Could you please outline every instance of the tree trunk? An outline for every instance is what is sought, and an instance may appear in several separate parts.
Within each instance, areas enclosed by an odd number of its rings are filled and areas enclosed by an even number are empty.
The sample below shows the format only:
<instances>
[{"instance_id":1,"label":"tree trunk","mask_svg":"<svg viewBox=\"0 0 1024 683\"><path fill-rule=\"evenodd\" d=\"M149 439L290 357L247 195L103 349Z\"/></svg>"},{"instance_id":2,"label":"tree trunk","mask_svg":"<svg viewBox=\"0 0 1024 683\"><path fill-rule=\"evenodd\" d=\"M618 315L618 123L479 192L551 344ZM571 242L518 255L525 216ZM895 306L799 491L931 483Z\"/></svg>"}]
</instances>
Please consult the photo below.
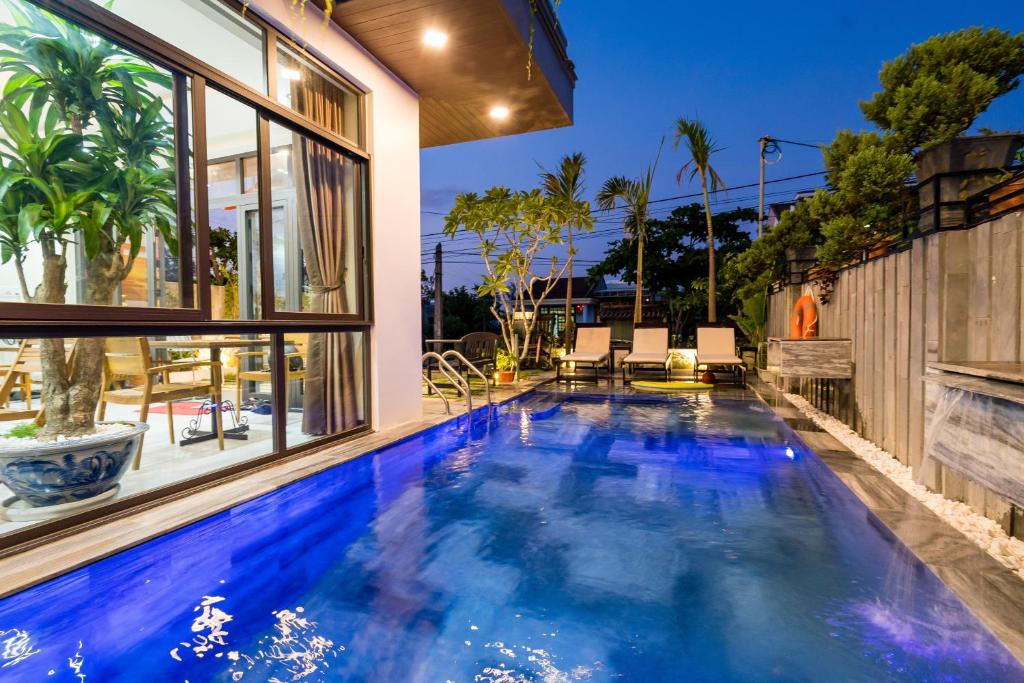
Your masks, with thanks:
<instances>
[{"instance_id":1,"label":"tree trunk","mask_svg":"<svg viewBox=\"0 0 1024 683\"><path fill-rule=\"evenodd\" d=\"M74 436L92 433L95 429L95 412L99 397L102 374L104 338L78 338L74 351L74 357L70 369L66 359L65 340L61 338L43 339L41 347L41 361L43 372L42 400L45 413L45 424L39 435L39 440L52 440L59 436ZM123 279L125 269L116 246L109 243L92 259L86 263L84 299L88 305L111 305L117 284ZM43 294L47 303L65 303L65 288L66 265L63 255L44 258Z\"/></svg>"},{"instance_id":2,"label":"tree trunk","mask_svg":"<svg viewBox=\"0 0 1024 683\"><path fill-rule=\"evenodd\" d=\"M567 285L565 311L564 346L568 350L572 343L572 330L574 323L572 310L573 280L573 272L572 265L574 257L572 251L572 231L571 228L567 230L568 236L568 242L569 260L567 266Z\"/></svg>"},{"instance_id":3,"label":"tree trunk","mask_svg":"<svg viewBox=\"0 0 1024 683\"><path fill-rule=\"evenodd\" d=\"M707 225L707 239L709 263L708 284L708 320L711 324L717 322L716 297L716 271L714 237L712 218L707 187L706 175L702 171L701 176L702 190L705 208L705 213Z\"/></svg>"},{"instance_id":4,"label":"tree trunk","mask_svg":"<svg viewBox=\"0 0 1024 683\"><path fill-rule=\"evenodd\" d=\"M643 265L644 233L638 234L637 259L637 270L635 300L634 311L634 324L642 323L643 281Z\"/></svg>"}]
</instances>

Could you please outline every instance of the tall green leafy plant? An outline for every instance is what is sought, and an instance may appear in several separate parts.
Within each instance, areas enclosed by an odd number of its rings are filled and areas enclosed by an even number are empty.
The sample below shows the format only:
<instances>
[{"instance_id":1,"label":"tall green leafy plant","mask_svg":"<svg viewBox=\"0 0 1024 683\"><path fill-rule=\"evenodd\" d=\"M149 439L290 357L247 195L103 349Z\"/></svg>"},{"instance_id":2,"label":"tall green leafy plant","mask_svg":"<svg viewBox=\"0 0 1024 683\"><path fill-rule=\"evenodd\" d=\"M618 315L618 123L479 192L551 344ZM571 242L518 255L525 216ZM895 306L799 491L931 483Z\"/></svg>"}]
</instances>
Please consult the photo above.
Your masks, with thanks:
<instances>
[{"instance_id":1,"label":"tall green leafy plant","mask_svg":"<svg viewBox=\"0 0 1024 683\"><path fill-rule=\"evenodd\" d=\"M148 231L157 230L171 249L176 249L175 220L174 133L171 114L157 91L169 92L171 77L120 48L32 5L8 2L15 25L0 27L0 72L7 76L0 113L0 262L14 264L24 301L33 303L66 304L68 259L78 259L83 284L79 302L94 305L111 305L118 286L130 274ZM49 338L41 343L45 425L38 438L92 433L102 371L103 338L79 339L72 364L68 365L63 338ZM26 258L42 255L41 281L33 288L26 278Z\"/></svg>"},{"instance_id":2,"label":"tall green leafy plant","mask_svg":"<svg viewBox=\"0 0 1024 683\"><path fill-rule=\"evenodd\" d=\"M583 179L586 160L582 153L577 152L563 157L556 172L544 171L541 175L541 181L545 196L554 207L561 227L565 234L568 254L566 268L567 287L566 292L564 342L567 349L571 343L574 324L573 309L573 263L576 251L573 246L573 232L592 231L594 224L589 202L583 199Z\"/></svg>"},{"instance_id":3,"label":"tall green leafy plant","mask_svg":"<svg viewBox=\"0 0 1024 683\"><path fill-rule=\"evenodd\" d=\"M621 205L625 210L622 218L624 232L635 244L637 256L636 263L636 285L634 307L634 324L642 322L643 291L644 281L643 262L648 223L650 219L649 206L651 190L661 148L653 164L649 165L640 178L632 179L622 176L616 176L607 180L598 192L597 199L598 206L603 210L612 210Z\"/></svg>"},{"instance_id":4,"label":"tall green leafy plant","mask_svg":"<svg viewBox=\"0 0 1024 683\"><path fill-rule=\"evenodd\" d=\"M721 177L711 165L711 157L720 149L715 143L706 127L699 120L693 119L679 118L676 123L674 145L678 148L681 143L685 144L691 159L682 167L677 175L677 183L687 172L691 180L696 177L700 178L708 236L707 240L708 258L708 320L713 323L717 321L717 279L715 253L715 238L708 190L713 193L725 187Z\"/></svg>"},{"instance_id":5,"label":"tall green leafy plant","mask_svg":"<svg viewBox=\"0 0 1024 683\"><path fill-rule=\"evenodd\" d=\"M505 345L515 359L516 371L527 356L537 323L536 313L568 266L568 262L555 256L545 257L545 251L550 247L563 244L562 228L564 219L561 207L547 199L540 190L514 192L504 187L493 187L482 196L475 193L459 194L444 221L444 234L453 238L461 231L476 238L485 271L478 293L483 297L493 297L491 311L499 323Z\"/></svg>"}]
</instances>

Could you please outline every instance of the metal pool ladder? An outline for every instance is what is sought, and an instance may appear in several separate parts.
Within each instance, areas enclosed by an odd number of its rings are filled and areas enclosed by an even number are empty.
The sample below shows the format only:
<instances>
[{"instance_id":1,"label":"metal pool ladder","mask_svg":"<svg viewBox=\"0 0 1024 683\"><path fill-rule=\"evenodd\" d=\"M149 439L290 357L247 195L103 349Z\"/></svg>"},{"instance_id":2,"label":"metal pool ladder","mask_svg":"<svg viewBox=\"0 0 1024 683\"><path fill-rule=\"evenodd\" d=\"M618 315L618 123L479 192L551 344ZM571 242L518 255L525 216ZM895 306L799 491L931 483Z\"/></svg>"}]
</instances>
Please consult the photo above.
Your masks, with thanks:
<instances>
[{"instance_id":1,"label":"metal pool ladder","mask_svg":"<svg viewBox=\"0 0 1024 683\"><path fill-rule=\"evenodd\" d=\"M441 354L442 358L446 360L451 357L455 358L460 364L465 366L478 377L483 380L485 391L485 399L488 406L492 405L490 390L489 381L485 374L466 358L457 350L451 349Z\"/></svg>"},{"instance_id":2,"label":"metal pool ladder","mask_svg":"<svg viewBox=\"0 0 1024 683\"><path fill-rule=\"evenodd\" d=\"M461 375L438 353L430 351L422 355L422 362L427 362L431 360L437 360L438 369L453 385L459 393L465 397L468 413L472 415L472 397L468 380L463 379ZM422 374L424 380L433 391L437 392L444 402L447 414L451 413L449 402L437 386L430 379L428 372L424 370Z\"/></svg>"}]
</instances>

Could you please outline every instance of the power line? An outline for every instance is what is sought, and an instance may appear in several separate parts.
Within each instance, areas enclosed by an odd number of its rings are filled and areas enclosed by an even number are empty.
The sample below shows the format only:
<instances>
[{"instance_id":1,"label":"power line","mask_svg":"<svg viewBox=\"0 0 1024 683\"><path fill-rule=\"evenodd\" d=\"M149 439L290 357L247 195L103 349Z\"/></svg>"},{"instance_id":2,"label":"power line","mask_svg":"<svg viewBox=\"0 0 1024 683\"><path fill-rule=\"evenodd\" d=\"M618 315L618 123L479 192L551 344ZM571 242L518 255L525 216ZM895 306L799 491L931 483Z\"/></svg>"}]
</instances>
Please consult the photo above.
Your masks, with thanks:
<instances>
[{"instance_id":1,"label":"power line","mask_svg":"<svg viewBox=\"0 0 1024 683\"><path fill-rule=\"evenodd\" d=\"M818 171L765 181L765 184L770 184L786 182L793 180L824 175L828 172L825 171ZM696 192L687 194L673 196L650 200L648 204L660 203L682 199L688 199L702 197L702 193ZM758 187L759 183L755 182L726 188L725 191ZM444 216L448 214L445 212L441 212L421 209L421 213L433 215ZM610 211L621 210L625 207L614 207L610 209L595 209L594 212L603 212ZM442 231L437 233L424 233L420 237L440 236L444 234ZM807 146L816 147L807 143L795 143L791 142L788 144L799 144ZM777 140L780 142L786 142L788 141ZM729 201L727 200L717 200L720 201Z\"/></svg>"},{"instance_id":2,"label":"power line","mask_svg":"<svg viewBox=\"0 0 1024 683\"><path fill-rule=\"evenodd\" d=\"M710 200L710 204L713 206L730 203L734 203L747 201L758 198L755 195L743 196L731 198L725 197ZM773 197L791 194L797 194L823 188L821 187L813 187L796 190L781 190L766 194L766 197ZM622 216L605 216L595 220L595 224L603 224L618 223ZM461 233L450 239L449 244L457 242L461 240L475 240L475 236ZM433 237L445 237L444 233L421 233L421 239L425 239ZM651 214L674 211L676 207L659 208L650 211ZM765 182L777 182L804 177L823 174L823 172L812 174L807 174L803 176L794 176L791 178ZM751 184L744 186L738 186L732 189L741 189L744 187L751 187ZM657 201L668 201L674 198L665 198ZM616 210L623 210L625 207L616 207ZM690 197L698 197L702 195L696 194ZM685 196L675 198L676 199L685 197ZM654 203L654 199L652 201L648 203ZM586 235L592 233L583 233ZM753 186L757 186L756 182Z\"/></svg>"},{"instance_id":3,"label":"power line","mask_svg":"<svg viewBox=\"0 0 1024 683\"><path fill-rule=\"evenodd\" d=\"M802 142L787 140L782 139L768 136L768 141L773 142L782 143L811 148L819 150L824 146L820 144L814 144Z\"/></svg>"}]
</instances>

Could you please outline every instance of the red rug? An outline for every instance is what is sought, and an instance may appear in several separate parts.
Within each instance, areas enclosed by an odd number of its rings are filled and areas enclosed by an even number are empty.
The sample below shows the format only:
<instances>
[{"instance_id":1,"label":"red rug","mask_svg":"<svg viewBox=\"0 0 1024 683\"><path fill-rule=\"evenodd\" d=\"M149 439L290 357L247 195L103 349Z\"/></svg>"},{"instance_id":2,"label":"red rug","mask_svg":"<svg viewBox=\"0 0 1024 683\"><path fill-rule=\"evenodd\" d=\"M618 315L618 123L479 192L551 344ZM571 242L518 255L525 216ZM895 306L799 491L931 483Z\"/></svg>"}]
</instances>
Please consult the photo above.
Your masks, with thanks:
<instances>
[{"instance_id":1,"label":"red rug","mask_svg":"<svg viewBox=\"0 0 1024 683\"><path fill-rule=\"evenodd\" d=\"M195 416L197 411L203 403L202 401L179 401L172 403L173 415L184 415ZM166 404L162 403L158 403L150 405L149 410L149 415L160 414L166 414Z\"/></svg>"}]
</instances>

